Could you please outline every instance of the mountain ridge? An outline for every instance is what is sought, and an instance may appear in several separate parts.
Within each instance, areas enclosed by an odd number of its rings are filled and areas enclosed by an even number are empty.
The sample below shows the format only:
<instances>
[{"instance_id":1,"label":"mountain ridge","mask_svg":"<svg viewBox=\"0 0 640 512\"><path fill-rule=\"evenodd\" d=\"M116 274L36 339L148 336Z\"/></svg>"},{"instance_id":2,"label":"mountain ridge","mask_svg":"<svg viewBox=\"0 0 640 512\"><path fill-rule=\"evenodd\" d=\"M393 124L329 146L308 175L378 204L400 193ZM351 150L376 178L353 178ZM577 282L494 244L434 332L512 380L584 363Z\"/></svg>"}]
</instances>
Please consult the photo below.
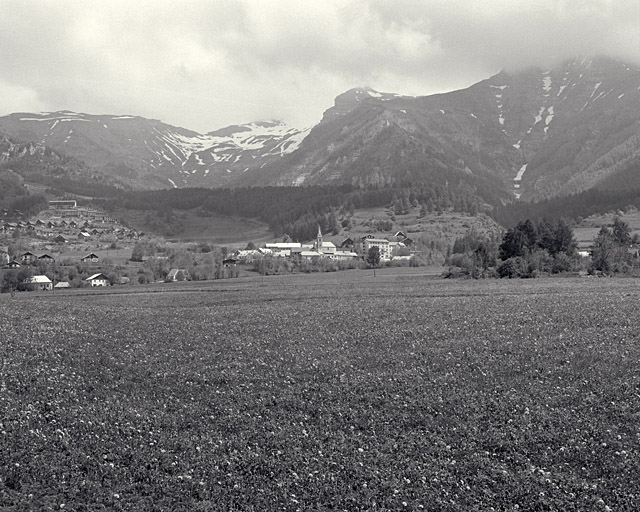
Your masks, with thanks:
<instances>
[{"instance_id":1,"label":"mountain ridge","mask_svg":"<svg viewBox=\"0 0 640 512\"><path fill-rule=\"evenodd\" d=\"M218 186L225 186L229 180L227 174L242 172L265 163L295 149L305 131L289 127L280 121L264 121L226 127L204 134L167 124L158 120L129 115L94 115L65 110L56 112L30 113L16 113L0 118L0 130L11 135L12 139L27 141L52 148L61 153L68 154L86 162L91 167L118 172L120 179L137 188L149 188L149 177L155 183L156 187L201 186L207 183L207 175L216 176Z\"/></svg>"},{"instance_id":2,"label":"mountain ridge","mask_svg":"<svg viewBox=\"0 0 640 512\"><path fill-rule=\"evenodd\" d=\"M577 192L598 186L623 186L615 176L633 176L640 163L640 69L604 56L585 59L570 59L550 69L534 68L513 72L504 70L465 89L418 97L379 92L367 87L356 87L338 95L316 126L302 130L274 120L227 126L204 134L136 116L91 115L65 111L38 114L18 113L0 117L0 129L13 139L33 141L79 159L134 188L263 186L345 184L362 187L417 181L445 183L452 179L474 188L487 199L504 203L518 198L532 200Z\"/></svg>"},{"instance_id":3,"label":"mountain ridge","mask_svg":"<svg viewBox=\"0 0 640 512\"><path fill-rule=\"evenodd\" d=\"M600 57L592 59L570 60L553 69L533 68L513 74L503 71L466 89L415 98L398 97L385 103L366 102L354 109L341 121L330 119L314 128L310 134L318 140L312 145L308 138L297 153L307 151L307 155L293 154L284 158L293 161L276 177L278 184L329 183L336 176L367 184L396 179L398 160L407 165L406 151L400 151L401 158L361 162L362 144L355 143L350 149L348 138L373 139L383 127L393 126L402 136L386 147L385 154L392 156L402 147L412 146L422 157L414 162L414 168L424 164L432 169L446 168L476 175L492 175L501 179L506 190L516 197L537 199L551 195L575 193L593 186L610 175L638 165L638 145L640 101L640 70L618 61ZM334 127L333 142L318 151L318 143L327 139L326 133L332 123ZM368 165L370 172L354 176L354 168ZM346 166L343 157L347 152L350 156Z\"/></svg>"}]
</instances>

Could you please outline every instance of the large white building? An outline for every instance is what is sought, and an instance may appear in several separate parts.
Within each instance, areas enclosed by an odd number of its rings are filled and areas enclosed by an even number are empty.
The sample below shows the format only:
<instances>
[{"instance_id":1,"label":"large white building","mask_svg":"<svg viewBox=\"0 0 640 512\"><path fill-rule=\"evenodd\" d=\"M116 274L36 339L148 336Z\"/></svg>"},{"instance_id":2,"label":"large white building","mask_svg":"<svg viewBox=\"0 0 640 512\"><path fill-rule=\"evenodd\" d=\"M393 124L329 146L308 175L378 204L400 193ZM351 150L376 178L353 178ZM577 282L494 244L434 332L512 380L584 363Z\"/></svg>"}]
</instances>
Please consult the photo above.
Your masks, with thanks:
<instances>
[{"instance_id":1,"label":"large white building","mask_svg":"<svg viewBox=\"0 0 640 512\"><path fill-rule=\"evenodd\" d=\"M364 238L364 254L365 256L372 247L377 247L379 251L381 260L384 261L390 260L392 256L392 250L390 241L385 239L371 238Z\"/></svg>"}]
</instances>

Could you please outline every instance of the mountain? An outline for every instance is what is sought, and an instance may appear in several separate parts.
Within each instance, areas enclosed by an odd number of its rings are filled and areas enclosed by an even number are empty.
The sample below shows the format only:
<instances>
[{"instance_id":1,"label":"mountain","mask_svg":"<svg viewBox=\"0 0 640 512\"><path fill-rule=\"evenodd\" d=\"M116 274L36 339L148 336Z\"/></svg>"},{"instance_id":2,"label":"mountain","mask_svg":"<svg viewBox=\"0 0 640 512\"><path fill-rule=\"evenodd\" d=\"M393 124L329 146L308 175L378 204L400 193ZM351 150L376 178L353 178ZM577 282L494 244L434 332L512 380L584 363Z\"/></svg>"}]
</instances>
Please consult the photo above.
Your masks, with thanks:
<instances>
[{"instance_id":1,"label":"mountain","mask_svg":"<svg viewBox=\"0 0 640 512\"><path fill-rule=\"evenodd\" d=\"M87 163L89 167L111 175L135 188L154 188L196 186L224 186L232 183L236 175L265 165L296 149L307 131L288 127L283 122L271 121L234 126L203 134L169 125L162 122L129 115L95 115L62 111L37 114L17 113L0 118L0 131L10 134L14 140L33 141L36 145L49 147L60 153L72 156Z\"/></svg>"},{"instance_id":2,"label":"mountain","mask_svg":"<svg viewBox=\"0 0 640 512\"><path fill-rule=\"evenodd\" d=\"M203 187L348 184L366 186L423 182L446 186L462 186L494 204L564 195L594 188L623 188L630 182L637 182L640 168L640 69L606 57L571 59L549 69L530 69L514 72L503 71L466 89L416 98L359 87L339 95L317 125L304 131L274 121L237 125L203 134L140 117L80 114L67 111L41 114L14 114L0 118L0 128L14 140L33 141L86 162L91 167L135 188Z\"/></svg>"},{"instance_id":3,"label":"mountain","mask_svg":"<svg viewBox=\"0 0 640 512\"><path fill-rule=\"evenodd\" d=\"M530 69L516 73L501 72L464 90L415 98L373 93L369 90L354 90L336 98L336 106L326 112L322 122L313 128L298 150L284 157L277 165L243 177L245 183L290 185L347 182L358 185L390 183L406 180L429 180L442 175L475 178L476 183L492 184L497 195L535 199L578 192L604 183L617 183L613 177L622 173L637 173L640 167L640 69L606 58L567 61L551 70Z\"/></svg>"}]
</instances>

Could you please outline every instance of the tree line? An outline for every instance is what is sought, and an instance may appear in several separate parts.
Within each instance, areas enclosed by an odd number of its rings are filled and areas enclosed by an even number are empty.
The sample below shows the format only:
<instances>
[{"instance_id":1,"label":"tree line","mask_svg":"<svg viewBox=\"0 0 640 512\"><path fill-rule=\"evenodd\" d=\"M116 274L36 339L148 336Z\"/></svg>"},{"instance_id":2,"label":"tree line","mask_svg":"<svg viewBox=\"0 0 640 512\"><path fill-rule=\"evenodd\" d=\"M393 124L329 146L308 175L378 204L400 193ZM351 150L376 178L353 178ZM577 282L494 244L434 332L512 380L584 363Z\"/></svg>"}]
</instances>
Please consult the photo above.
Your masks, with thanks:
<instances>
[{"instance_id":1,"label":"tree line","mask_svg":"<svg viewBox=\"0 0 640 512\"><path fill-rule=\"evenodd\" d=\"M492 214L493 218L500 224L506 227L512 227L524 220L528 219L536 222L546 218L553 218L578 219L617 210L625 210L629 205L640 209L640 188L625 188L623 189L592 189L576 194L548 199L536 202L526 202L520 201L497 207Z\"/></svg>"},{"instance_id":2,"label":"tree line","mask_svg":"<svg viewBox=\"0 0 640 512\"><path fill-rule=\"evenodd\" d=\"M455 240L448 262L455 270L450 270L450 275L468 275L472 277L535 277L543 273L555 274L579 269L581 262L577 250L577 244L571 226L563 219L555 221L544 220L536 222L527 219L510 228L500 237L487 238L472 232Z\"/></svg>"},{"instance_id":3,"label":"tree line","mask_svg":"<svg viewBox=\"0 0 640 512\"><path fill-rule=\"evenodd\" d=\"M637 247L639 241L637 235L632 236L630 226L617 216L611 225L602 227L593 241L588 258L578 253L576 240L571 225L564 219L553 221L545 219L537 222L527 219L519 222L500 236L488 237L472 232L456 239L447 260L450 267L446 273L447 277L520 277L527 278L541 275L583 271L593 274L637 274L640 270L640 258Z\"/></svg>"}]
</instances>

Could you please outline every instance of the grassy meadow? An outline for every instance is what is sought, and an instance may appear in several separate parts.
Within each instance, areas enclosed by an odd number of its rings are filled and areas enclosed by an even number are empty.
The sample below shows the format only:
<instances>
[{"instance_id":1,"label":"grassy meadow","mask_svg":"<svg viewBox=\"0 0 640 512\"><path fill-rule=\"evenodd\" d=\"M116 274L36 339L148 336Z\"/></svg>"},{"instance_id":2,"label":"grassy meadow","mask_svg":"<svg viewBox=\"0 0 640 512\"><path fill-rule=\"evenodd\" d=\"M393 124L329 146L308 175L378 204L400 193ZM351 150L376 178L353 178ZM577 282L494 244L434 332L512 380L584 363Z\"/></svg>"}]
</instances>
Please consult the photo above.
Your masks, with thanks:
<instances>
[{"instance_id":1,"label":"grassy meadow","mask_svg":"<svg viewBox=\"0 0 640 512\"><path fill-rule=\"evenodd\" d=\"M277 510L422 510L455 511L516 510L636 510L640 508L640 385L638 329L640 284L632 279L551 279L500 281L450 281L437 279L420 269L386 269L373 274L363 271L151 285L138 287L0 296L0 510L130 510L134 511Z\"/></svg>"},{"instance_id":2,"label":"grassy meadow","mask_svg":"<svg viewBox=\"0 0 640 512\"><path fill-rule=\"evenodd\" d=\"M587 248L591 246L600 229L604 226L611 227L617 216L629 225L631 235L640 234L640 212L634 210L623 212L619 212L597 215L593 215L583 220L574 227L574 235L578 243L579 248Z\"/></svg>"}]
</instances>

